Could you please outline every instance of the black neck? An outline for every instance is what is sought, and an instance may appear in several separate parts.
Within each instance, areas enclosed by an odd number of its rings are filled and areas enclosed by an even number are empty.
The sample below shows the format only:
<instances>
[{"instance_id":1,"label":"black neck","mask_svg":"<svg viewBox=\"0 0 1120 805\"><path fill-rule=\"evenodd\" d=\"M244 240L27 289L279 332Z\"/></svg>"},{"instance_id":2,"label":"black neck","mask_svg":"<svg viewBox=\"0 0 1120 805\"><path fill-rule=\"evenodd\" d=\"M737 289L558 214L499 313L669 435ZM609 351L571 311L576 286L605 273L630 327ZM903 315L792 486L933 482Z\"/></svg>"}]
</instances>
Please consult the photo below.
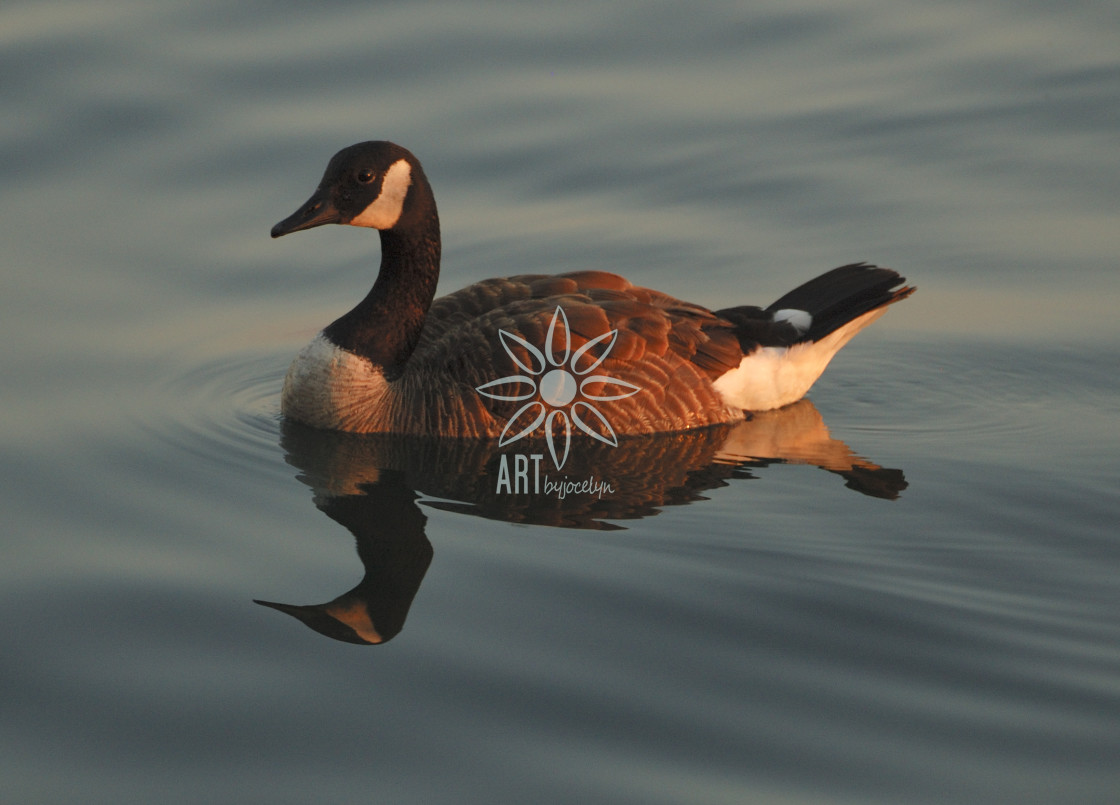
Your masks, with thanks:
<instances>
[{"instance_id":1,"label":"black neck","mask_svg":"<svg viewBox=\"0 0 1120 805\"><path fill-rule=\"evenodd\" d=\"M419 210L415 209L394 228L380 232L382 255L379 274L371 291L356 307L327 327L324 332L332 342L349 351L367 358L391 380L399 376L418 342L428 310L434 297L439 274L441 248L438 216L432 203Z\"/></svg>"}]
</instances>

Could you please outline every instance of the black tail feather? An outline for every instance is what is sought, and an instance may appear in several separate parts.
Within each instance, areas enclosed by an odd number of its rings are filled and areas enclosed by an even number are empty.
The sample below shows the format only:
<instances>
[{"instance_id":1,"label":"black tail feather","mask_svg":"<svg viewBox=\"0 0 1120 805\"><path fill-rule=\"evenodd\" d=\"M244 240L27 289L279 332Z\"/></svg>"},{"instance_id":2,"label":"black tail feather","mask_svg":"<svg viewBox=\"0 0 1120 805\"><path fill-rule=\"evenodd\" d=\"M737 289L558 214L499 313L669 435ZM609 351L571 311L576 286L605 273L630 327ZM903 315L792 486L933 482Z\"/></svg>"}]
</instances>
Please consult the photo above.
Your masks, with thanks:
<instances>
[{"instance_id":1,"label":"black tail feather","mask_svg":"<svg viewBox=\"0 0 1120 805\"><path fill-rule=\"evenodd\" d=\"M834 269L800 286L781 297L765 310L770 314L783 309L804 310L812 316L811 326L801 339L808 341L816 341L863 314L906 298L916 289L909 286L897 287L905 284L905 278L893 270L864 263L856 263Z\"/></svg>"}]
</instances>

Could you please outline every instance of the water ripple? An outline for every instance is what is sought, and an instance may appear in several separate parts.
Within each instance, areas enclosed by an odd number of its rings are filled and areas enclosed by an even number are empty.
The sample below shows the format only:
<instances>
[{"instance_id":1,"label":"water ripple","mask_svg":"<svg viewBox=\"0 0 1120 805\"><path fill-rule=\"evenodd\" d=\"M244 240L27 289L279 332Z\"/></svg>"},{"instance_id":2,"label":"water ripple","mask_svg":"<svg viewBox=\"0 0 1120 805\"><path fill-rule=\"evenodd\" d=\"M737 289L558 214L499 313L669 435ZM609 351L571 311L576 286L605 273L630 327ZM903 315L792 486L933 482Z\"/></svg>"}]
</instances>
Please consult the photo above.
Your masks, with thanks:
<instances>
[{"instance_id":1,"label":"water ripple","mask_svg":"<svg viewBox=\"0 0 1120 805\"><path fill-rule=\"evenodd\" d=\"M189 365L170 365L165 372L149 389L149 394L159 398L143 406L143 427L160 440L194 456L226 466L234 465L257 472L271 464L279 450L278 443L280 414L279 395L286 364L273 353L242 352L216 354Z\"/></svg>"}]
</instances>

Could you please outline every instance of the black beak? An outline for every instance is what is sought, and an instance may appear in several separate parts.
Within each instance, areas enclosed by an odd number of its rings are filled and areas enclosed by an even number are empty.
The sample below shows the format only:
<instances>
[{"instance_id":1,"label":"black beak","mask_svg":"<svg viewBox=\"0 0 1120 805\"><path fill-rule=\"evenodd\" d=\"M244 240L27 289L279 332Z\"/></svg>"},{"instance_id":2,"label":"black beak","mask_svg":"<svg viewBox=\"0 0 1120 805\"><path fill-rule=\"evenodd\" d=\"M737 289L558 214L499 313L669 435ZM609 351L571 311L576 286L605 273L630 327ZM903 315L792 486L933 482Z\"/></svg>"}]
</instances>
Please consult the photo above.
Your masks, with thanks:
<instances>
[{"instance_id":1,"label":"black beak","mask_svg":"<svg viewBox=\"0 0 1120 805\"><path fill-rule=\"evenodd\" d=\"M303 205L294 213L274 226L271 230L272 239L288 234L328 224L341 223L341 214L327 193L320 189Z\"/></svg>"}]
</instances>

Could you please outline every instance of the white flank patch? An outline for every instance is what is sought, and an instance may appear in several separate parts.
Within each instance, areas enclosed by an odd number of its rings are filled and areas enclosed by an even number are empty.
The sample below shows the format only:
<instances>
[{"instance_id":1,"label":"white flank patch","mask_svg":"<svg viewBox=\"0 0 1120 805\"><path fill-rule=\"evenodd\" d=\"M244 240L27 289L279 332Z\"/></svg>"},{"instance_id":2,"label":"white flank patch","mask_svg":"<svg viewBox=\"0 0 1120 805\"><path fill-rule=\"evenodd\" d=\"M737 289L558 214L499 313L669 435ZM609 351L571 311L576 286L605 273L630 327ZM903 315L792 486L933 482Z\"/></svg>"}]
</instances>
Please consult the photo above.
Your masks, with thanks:
<instances>
[{"instance_id":1,"label":"white flank patch","mask_svg":"<svg viewBox=\"0 0 1120 805\"><path fill-rule=\"evenodd\" d=\"M376 419L385 414L389 385L382 372L369 361L339 347L321 333L296 356L287 373L281 398L283 415L317 428L366 432L378 429Z\"/></svg>"},{"instance_id":2,"label":"white flank patch","mask_svg":"<svg viewBox=\"0 0 1120 805\"><path fill-rule=\"evenodd\" d=\"M773 321L778 322L786 321L792 325L799 333L806 333L812 324L812 316L806 311L794 309L782 309L777 311L773 315Z\"/></svg>"},{"instance_id":3,"label":"white flank patch","mask_svg":"<svg viewBox=\"0 0 1120 805\"><path fill-rule=\"evenodd\" d=\"M350 225L375 228L381 230L391 229L398 221L402 212L404 200L411 185L411 167L407 160L401 159L391 165L383 177L380 195L357 216L350 221Z\"/></svg>"},{"instance_id":4,"label":"white flank patch","mask_svg":"<svg viewBox=\"0 0 1120 805\"><path fill-rule=\"evenodd\" d=\"M801 343L788 347L762 347L743 357L739 366L716 379L712 385L730 406L752 411L764 411L788 405L802 398L822 373L836 353L859 331L881 316L887 308L882 307L864 314L842 326L819 341Z\"/></svg>"}]
</instances>

